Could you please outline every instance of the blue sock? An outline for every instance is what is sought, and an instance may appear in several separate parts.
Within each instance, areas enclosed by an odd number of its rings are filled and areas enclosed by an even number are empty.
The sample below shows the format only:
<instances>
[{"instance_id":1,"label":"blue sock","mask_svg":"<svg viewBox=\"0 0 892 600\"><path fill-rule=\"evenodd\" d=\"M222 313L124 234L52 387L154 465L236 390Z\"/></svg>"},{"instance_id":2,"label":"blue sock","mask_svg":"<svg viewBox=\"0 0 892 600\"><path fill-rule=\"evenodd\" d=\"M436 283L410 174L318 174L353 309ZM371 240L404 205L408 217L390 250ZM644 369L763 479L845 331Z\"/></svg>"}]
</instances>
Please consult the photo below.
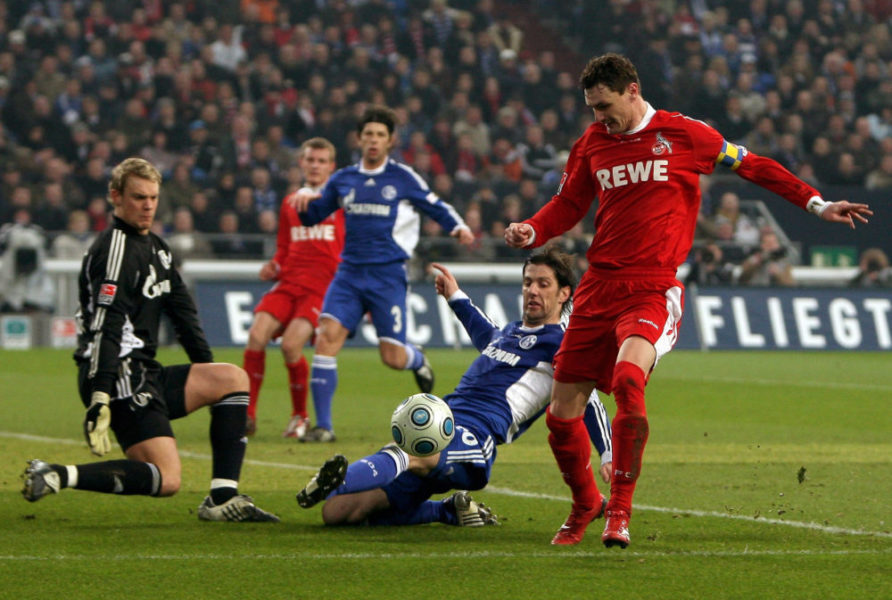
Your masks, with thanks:
<instances>
[{"instance_id":1,"label":"blue sock","mask_svg":"<svg viewBox=\"0 0 892 600\"><path fill-rule=\"evenodd\" d=\"M369 525L395 526L400 525L414 525L439 522L455 525L457 521L454 513L445 509L442 501L436 501L426 500L411 512L398 512L392 509L376 513L370 516L368 520Z\"/></svg>"},{"instance_id":2,"label":"blue sock","mask_svg":"<svg viewBox=\"0 0 892 600\"><path fill-rule=\"evenodd\" d=\"M311 375L311 388L317 426L333 431L331 407L338 380L337 365L337 357L314 355L312 362Z\"/></svg>"},{"instance_id":3,"label":"blue sock","mask_svg":"<svg viewBox=\"0 0 892 600\"><path fill-rule=\"evenodd\" d=\"M423 365L423 355L420 349L407 342L405 346L407 357L405 369L408 370L415 370Z\"/></svg>"},{"instance_id":4,"label":"blue sock","mask_svg":"<svg viewBox=\"0 0 892 600\"><path fill-rule=\"evenodd\" d=\"M343 483L334 491L332 495L355 493L378 488L385 486L408 468L408 455L400 449L393 446L386 446L376 453L358 460L349 465Z\"/></svg>"}]
</instances>

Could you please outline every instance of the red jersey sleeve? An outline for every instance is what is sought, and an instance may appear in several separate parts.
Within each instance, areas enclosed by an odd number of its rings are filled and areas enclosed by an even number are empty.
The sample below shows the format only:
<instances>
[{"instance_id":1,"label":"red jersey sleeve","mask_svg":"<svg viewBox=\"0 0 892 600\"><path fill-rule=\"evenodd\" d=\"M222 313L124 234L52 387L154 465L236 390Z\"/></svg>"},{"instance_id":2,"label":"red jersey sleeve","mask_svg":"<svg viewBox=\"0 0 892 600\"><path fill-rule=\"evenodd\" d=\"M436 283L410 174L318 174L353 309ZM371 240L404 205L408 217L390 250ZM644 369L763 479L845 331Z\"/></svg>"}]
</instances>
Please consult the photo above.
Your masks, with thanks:
<instances>
[{"instance_id":1,"label":"red jersey sleeve","mask_svg":"<svg viewBox=\"0 0 892 600\"><path fill-rule=\"evenodd\" d=\"M277 237L277 245L276 252L272 259L281 268L284 264L289 251L291 219L290 215L295 209L288 204L287 197L281 202Z\"/></svg>"},{"instance_id":2,"label":"red jersey sleeve","mask_svg":"<svg viewBox=\"0 0 892 600\"><path fill-rule=\"evenodd\" d=\"M820 194L817 190L791 173L775 160L750 152L743 146L729 142L722 137L720 133L702 121L685 117L688 121L693 141L698 170L704 174L711 173L715 165L721 165L732 170L741 177L771 191L792 203L805 209L809 199Z\"/></svg>"},{"instance_id":3,"label":"red jersey sleeve","mask_svg":"<svg viewBox=\"0 0 892 600\"><path fill-rule=\"evenodd\" d=\"M589 136L587 131L572 147L556 194L532 217L524 222L533 227L536 234L534 242L530 247L538 247L546 243L549 239L561 235L575 225L587 212L598 192L598 186L592 175L586 156Z\"/></svg>"}]
</instances>

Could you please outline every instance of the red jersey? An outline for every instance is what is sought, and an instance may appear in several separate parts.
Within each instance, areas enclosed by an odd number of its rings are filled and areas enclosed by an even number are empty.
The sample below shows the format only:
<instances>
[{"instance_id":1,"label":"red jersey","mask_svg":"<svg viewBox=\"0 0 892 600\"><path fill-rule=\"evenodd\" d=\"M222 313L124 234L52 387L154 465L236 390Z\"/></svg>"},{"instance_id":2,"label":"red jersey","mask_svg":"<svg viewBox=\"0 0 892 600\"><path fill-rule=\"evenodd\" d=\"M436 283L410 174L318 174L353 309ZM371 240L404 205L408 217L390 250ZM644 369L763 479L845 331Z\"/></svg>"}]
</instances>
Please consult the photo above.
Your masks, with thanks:
<instances>
[{"instance_id":1,"label":"red jersey","mask_svg":"<svg viewBox=\"0 0 892 600\"><path fill-rule=\"evenodd\" d=\"M343 211L338 210L331 214L318 224L308 227L302 224L295 209L291 206L286 197L281 203L276 253L272 260L280 266L278 281L284 285L297 285L307 288L325 291L334 275L340 261L340 254L343 248L345 229Z\"/></svg>"},{"instance_id":2,"label":"red jersey","mask_svg":"<svg viewBox=\"0 0 892 600\"><path fill-rule=\"evenodd\" d=\"M726 142L716 130L705 123L674 112L656 111L649 106L640 126L632 131L616 135L608 134L604 124L594 122L573 146L557 194L527 222L537 232L533 246L538 246L568 230L586 214L594 198L598 197L599 203L595 218L595 235L586 256L594 269L634 269L674 276L677 269L686 259L692 245L700 203L699 175L711 173L717 163L730 167L740 176L769 189L805 209L809 199L820 195L817 191L791 174L776 161L747 152L745 148Z\"/></svg>"}]
</instances>

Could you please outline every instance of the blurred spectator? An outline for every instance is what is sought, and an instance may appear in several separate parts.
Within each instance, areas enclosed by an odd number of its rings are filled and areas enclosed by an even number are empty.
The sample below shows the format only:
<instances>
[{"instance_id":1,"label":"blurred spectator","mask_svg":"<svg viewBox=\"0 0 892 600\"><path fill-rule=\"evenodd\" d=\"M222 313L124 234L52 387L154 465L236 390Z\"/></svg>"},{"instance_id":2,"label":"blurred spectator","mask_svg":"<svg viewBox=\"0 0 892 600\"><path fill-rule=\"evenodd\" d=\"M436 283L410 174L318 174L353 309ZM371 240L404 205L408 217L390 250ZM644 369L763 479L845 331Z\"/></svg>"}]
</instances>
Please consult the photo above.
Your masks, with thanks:
<instances>
[{"instance_id":1,"label":"blurred spectator","mask_svg":"<svg viewBox=\"0 0 892 600\"><path fill-rule=\"evenodd\" d=\"M106 197L100 196L95 196L88 201L86 210L91 222L91 231L98 232L105 230L108 227L110 218L109 205Z\"/></svg>"},{"instance_id":2,"label":"blurred spectator","mask_svg":"<svg viewBox=\"0 0 892 600\"><path fill-rule=\"evenodd\" d=\"M892 154L884 154L881 158L878 166L867 174L865 182L866 189L873 190L888 190L892 189Z\"/></svg>"},{"instance_id":3,"label":"blurred spectator","mask_svg":"<svg viewBox=\"0 0 892 600\"><path fill-rule=\"evenodd\" d=\"M739 283L756 286L794 286L795 282L792 273L792 266L787 256L787 248L781 245L776 232L769 228L761 230L759 248L742 262Z\"/></svg>"},{"instance_id":4,"label":"blurred spectator","mask_svg":"<svg viewBox=\"0 0 892 600\"><path fill-rule=\"evenodd\" d=\"M241 62L247 59L247 54L241 44L241 39L242 27L229 24L223 24L219 27L217 40L212 43L210 47L212 58L212 63L230 73L235 72L237 65Z\"/></svg>"},{"instance_id":5,"label":"blurred spectator","mask_svg":"<svg viewBox=\"0 0 892 600\"><path fill-rule=\"evenodd\" d=\"M554 168L556 160L556 149L545 142L544 133L541 127L537 125L527 126L524 141L518 147L518 153L520 157L523 176L534 179L541 179L545 173Z\"/></svg>"},{"instance_id":6,"label":"blurred spectator","mask_svg":"<svg viewBox=\"0 0 892 600\"><path fill-rule=\"evenodd\" d=\"M707 225L706 230L707 235L715 239L745 246L753 246L760 242L760 232L751 218L740 211L740 198L736 192L728 191L720 196L718 206L713 215L711 226Z\"/></svg>"},{"instance_id":7,"label":"blurred spectator","mask_svg":"<svg viewBox=\"0 0 892 600\"><path fill-rule=\"evenodd\" d=\"M858 267L858 272L854 278L849 281L849 286L869 288L874 287L892 287L892 268L889 263L889 259L883 250L879 248L867 248L860 256Z\"/></svg>"},{"instance_id":8,"label":"blurred spectator","mask_svg":"<svg viewBox=\"0 0 892 600\"><path fill-rule=\"evenodd\" d=\"M524 34L523 31L514 24L508 14L502 14L487 30L491 38L493 43L500 52L507 49L513 51L517 56L521 52Z\"/></svg>"},{"instance_id":9,"label":"blurred spectator","mask_svg":"<svg viewBox=\"0 0 892 600\"><path fill-rule=\"evenodd\" d=\"M193 196L200 188L192 181L188 162L181 160L173 167L172 176L163 181L160 192L161 203L159 208L163 210L163 216L159 219L165 223L170 223L174 211L179 207L188 206Z\"/></svg>"},{"instance_id":10,"label":"blurred spectator","mask_svg":"<svg viewBox=\"0 0 892 600\"><path fill-rule=\"evenodd\" d=\"M156 166L163 176L167 177L170 176L178 159L177 155L169 149L167 133L161 129L155 129L151 135L151 142L140 150L139 155Z\"/></svg>"},{"instance_id":11,"label":"blurred spectator","mask_svg":"<svg viewBox=\"0 0 892 600\"><path fill-rule=\"evenodd\" d=\"M194 193L190 202L189 207L193 217L193 222L196 230L203 233L212 233L216 231L219 223L220 201L219 196L212 190L201 190Z\"/></svg>"},{"instance_id":12,"label":"blurred spectator","mask_svg":"<svg viewBox=\"0 0 892 600\"><path fill-rule=\"evenodd\" d=\"M42 186L42 199L39 206L34 215L33 222L48 232L58 232L64 230L68 223L68 215L69 211L65 202L65 198L61 184L56 182L47 183Z\"/></svg>"},{"instance_id":13,"label":"blurred spectator","mask_svg":"<svg viewBox=\"0 0 892 600\"><path fill-rule=\"evenodd\" d=\"M213 239L211 243L214 254L217 258L230 259L240 259L247 258L252 250L240 233L240 220L238 215L232 210L225 210L220 214L218 229L219 233Z\"/></svg>"},{"instance_id":14,"label":"blurred spectator","mask_svg":"<svg viewBox=\"0 0 892 600\"><path fill-rule=\"evenodd\" d=\"M509 139L503 137L495 138L491 152L487 158L485 172L486 178L495 184L505 182L510 184L519 182L523 174L521 160L517 150Z\"/></svg>"},{"instance_id":15,"label":"blurred spectator","mask_svg":"<svg viewBox=\"0 0 892 600\"><path fill-rule=\"evenodd\" d=\"M192 213L188 207L181 207L176 209L173 216L173 230L166 239L174 255L175 260L179 265L184 259L207 258L212 257L214 253L210 243L202 233L195 230Z\"/></svg>"},{"instance_id":16,"label":"blurred spectator","mask_svg":"<svg viewBox=\"0 0 892 600\"><path fill-rule=\"evenodd\" d=\"M685 285L696 284L702 286L717 286L730 285L733 281L734 265L723 259L724 254L720 246L713 241L709 241L701 247L696 248L693 253L693 259L690 263L690 270L685 280Z\"/></svg>"},{"instance_id":17,"label":"blurred spectator","mask_svg":"<svg viewBox=\"0 0 892 600\"><path fill-rule=\"evenodd\" d=\"M84 210L74 210L69 213L66 230L62 233L55 237L51 245L51 255L56 258L63 259L80 259L87 251L95 238L95 233L90 231L90 218Z\"/></svg>"}]
</instances>

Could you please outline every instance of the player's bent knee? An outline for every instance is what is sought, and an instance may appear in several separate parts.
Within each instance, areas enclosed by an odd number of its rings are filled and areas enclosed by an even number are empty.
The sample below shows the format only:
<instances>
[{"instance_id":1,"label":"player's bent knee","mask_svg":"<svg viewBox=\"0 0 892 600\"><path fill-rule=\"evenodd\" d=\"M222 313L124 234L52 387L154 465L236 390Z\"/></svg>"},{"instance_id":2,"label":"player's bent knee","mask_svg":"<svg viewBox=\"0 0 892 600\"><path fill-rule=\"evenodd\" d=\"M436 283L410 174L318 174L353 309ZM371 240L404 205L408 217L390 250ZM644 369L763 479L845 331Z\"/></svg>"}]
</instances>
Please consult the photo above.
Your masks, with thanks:
<instances>
[{"instance_id":1,"label":"player's bent knee","mask_svg":"<svg viewBox=\"0 0 892 600\"><path fill-rule=\"evenodd\" d=\"M161 487L157 496L164 497L172 496L180 490L181 482L181 477L179 472L171 473L167 473L161 472Z\"/></svg>"},{"instance_id":2,"label":"player's bent knee","mask_svg":"<svg viewBox=\"0 0 892 600\"><path fill-rule=\"evenodd\" d=\"M216 385L220 393L224 394L237 391L244 391L249 389L249 378L246 372L239 366L228 363L215 363L213 377Z\"/></svg>"}]
</instances>

